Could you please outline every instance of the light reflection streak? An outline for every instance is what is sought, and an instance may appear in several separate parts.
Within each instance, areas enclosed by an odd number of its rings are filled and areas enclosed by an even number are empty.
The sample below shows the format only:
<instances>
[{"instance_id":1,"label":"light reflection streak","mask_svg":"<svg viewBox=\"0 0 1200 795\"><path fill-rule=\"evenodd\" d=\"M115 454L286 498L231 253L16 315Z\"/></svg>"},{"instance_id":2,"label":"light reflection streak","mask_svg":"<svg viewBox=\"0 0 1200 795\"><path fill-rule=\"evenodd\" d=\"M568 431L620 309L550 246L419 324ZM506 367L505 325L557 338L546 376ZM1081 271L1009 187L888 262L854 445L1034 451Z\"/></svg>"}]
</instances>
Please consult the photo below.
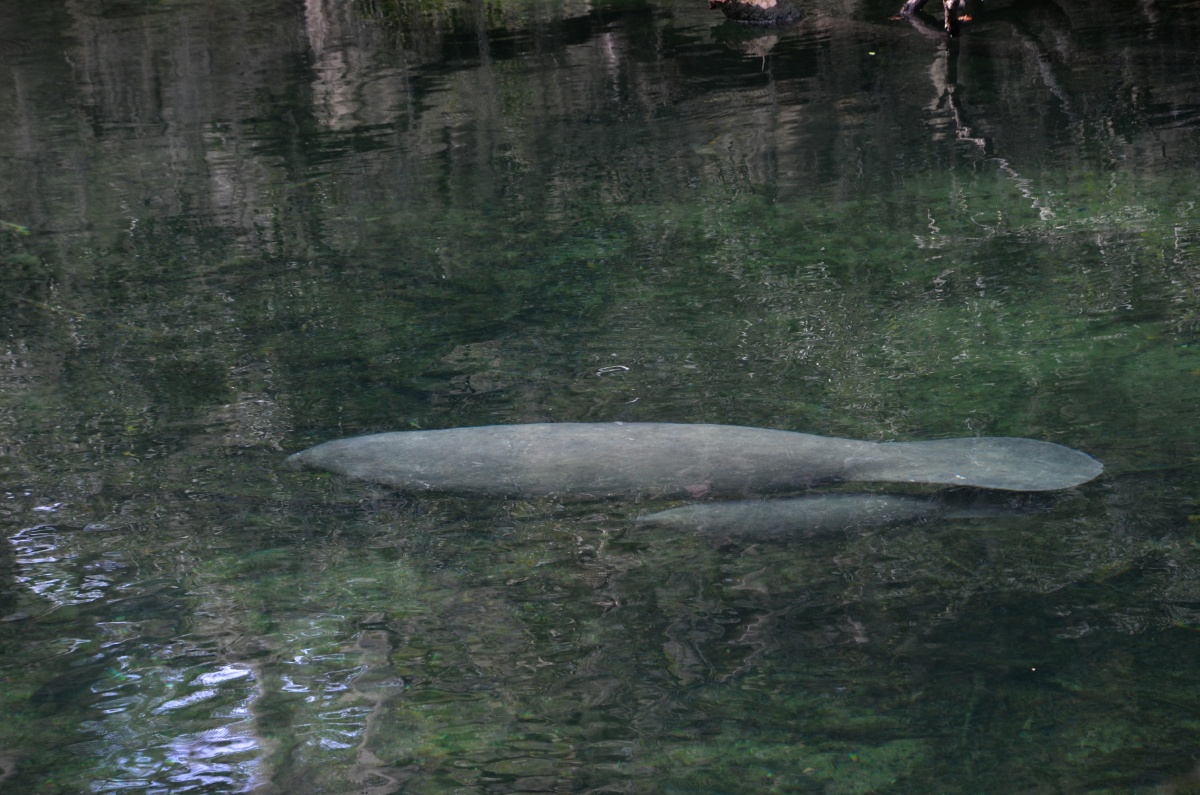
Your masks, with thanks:
<instances>
[{"instance_id":1,"label":"light reflection streak","mask_svg":"<svg viewBox=\"0 0 1200 795\"><path fill-rule=\"evenodd\" d=\"M81 742L71 743L72 752L94 758L96 774L89 791L100 793L149 793L250 792L272 778L263 741L256 730L264 688L259 670L252 664L224 659L224 652L188 636L168 638L170 619L124 620L102 606L95 622L98 638L63 641L71 652L97 642L84 676L93 718L76 723ZM354 765L374 769L368 746L383 698L377 692L359 692L360 683L378 662L375 647L347 647L344 616L317 613L300 619L287 634L307 647L284 662L289 674L275 679L275 694L309 704L307 718L294 724L300 744L323 756L352 754ZM78 545L88 537L54 525L37 525L20 530L11 540L22 586L57 607L91 602L114 607L125 599L127 591L144 596L145 584L130 582L123 572L137 570L111 549L98 555Z\"/></svg>"},{"instance_id":2,"label":"light reflection streak","mask_svg":"<svg viewBox=\"0 0 1200 795\"><path fill-rule=\"evenodd\" d=\"M106 577L99 574L84 575L76 585L77 576L65 568L75 560L75 555L61 549L63 542L57 527L53 525L35 525L19 531L9 538L15 549L15 561L21 573L14 578L16 582L32 593L49 601L56 607L89 603L102 599L113 583Z\"/></svg>"},{"instance_id":3,"label":"light reflection streak","mask_svg":"<svg viewBox=\"0 0 1200 795\"><path fill-rule=\"evenodd\" d=\"M105 718L90 723L89 729L102 736L94 753L107 759L108 775L93 784L92 792L192 793L213 791L250 792L259 786L263 777L262 743L254 730L255 704L261 699L262 691L257 670L247 664L210 664L192 675L165 665L141 670L140 695L117 697L99 702ZM104 754L104 750L131 748L142 738L165 736L171 737L134 755ZM151 699L144 693L157 690L162 695ZM123 681L113 692L126 687Z\"/></svg>"}]
</instances>

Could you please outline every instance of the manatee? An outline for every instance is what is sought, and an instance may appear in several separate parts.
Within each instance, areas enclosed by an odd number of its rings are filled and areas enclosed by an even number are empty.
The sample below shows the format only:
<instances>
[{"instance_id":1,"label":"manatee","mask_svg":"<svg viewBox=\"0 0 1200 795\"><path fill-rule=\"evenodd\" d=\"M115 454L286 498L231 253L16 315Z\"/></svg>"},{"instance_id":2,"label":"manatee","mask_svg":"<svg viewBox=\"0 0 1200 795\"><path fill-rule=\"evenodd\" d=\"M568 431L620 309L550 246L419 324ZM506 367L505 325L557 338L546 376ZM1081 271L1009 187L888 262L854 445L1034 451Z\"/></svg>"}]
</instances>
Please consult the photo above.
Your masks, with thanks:
<instances>
[{"instance_id":1,"label":"manatee","mask_svg":"<svg viewBox=\"0 0 1200 795\"><path fill-rule=\"evenodd\" d=\"M640 524L709 533L731 535L749 534L758 537L785 535L812 535L847 531L859 528L889 526L934 517L973 519L1024 514L1032 511L1030 507L912 495L872 494L823 494L802 497L696 503L637 517L635 521Z\"/></svg>"},{"instance_id":2,"label":"manatee","mask_svg":"<svg viewBox=\"0 0 1200 795\"><path fill-rule=\"evenodd\" d=\"M410 491L435 491L470 495L536 497L550 494L586 498L625 497L738 497L797 491L821 481L874 481L967 486L1017 491L1046 491L1073 487L1097 477L1104 467L1087 454L1056 444L1024 438L962 438L930 441L878 443L723 424L619 423L543 423L381 433L326 442L288 457L290 467L325 470Z\"/></svg>"}]
</instances>

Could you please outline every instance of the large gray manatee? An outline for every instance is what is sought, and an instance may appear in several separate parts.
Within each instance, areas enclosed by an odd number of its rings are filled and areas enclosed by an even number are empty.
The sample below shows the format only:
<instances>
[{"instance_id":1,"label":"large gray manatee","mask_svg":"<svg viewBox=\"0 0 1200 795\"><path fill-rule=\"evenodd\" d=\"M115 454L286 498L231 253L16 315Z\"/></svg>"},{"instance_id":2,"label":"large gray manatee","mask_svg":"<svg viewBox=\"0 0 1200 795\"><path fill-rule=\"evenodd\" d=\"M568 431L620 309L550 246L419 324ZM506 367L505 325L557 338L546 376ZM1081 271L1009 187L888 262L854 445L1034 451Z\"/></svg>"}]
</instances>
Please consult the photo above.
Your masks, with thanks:
<instances>
[{"instance_id":1,"label":"large gray manatee","mask_svg":"<svg viewBox=\"0 0 1200 795\"><path fill-rule=\"evenodd\" d=\"M432 491L479 495L609 497L730 497L796 491L819 481L878 481L959 485L1019 491L1045 491L1071 487L1095 478L1104 467L1085 453L1052 443L1022 438L964 438L917 442L877 443L723 424L617 423L551 423L470 427L441 430L393 432L328 441L290 456L289 466L325 470L410 491Z\"/></svg>"}]
</instances>

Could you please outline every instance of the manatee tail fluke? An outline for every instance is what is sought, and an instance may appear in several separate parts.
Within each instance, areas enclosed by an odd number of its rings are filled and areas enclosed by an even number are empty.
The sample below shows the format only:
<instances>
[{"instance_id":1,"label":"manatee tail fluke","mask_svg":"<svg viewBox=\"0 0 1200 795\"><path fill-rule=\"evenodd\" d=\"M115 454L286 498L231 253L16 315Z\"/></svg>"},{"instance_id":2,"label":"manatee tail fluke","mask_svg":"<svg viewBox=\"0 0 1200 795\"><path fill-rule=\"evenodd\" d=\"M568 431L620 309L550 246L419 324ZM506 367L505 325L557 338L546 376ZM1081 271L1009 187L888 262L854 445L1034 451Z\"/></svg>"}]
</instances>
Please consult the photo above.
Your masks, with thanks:
<instances>
[{"instance_id":1,"label":"manatee tail fluke","mask_svg":"<svg viewBox=\"0 0 1200 795\"><path fill-rule=\"evenodd\" d=\"M1025 438L982 437L878 444L878 454L847 461L847 479L953 485L1016 491L1048 491L1073 487L1094 479L1103 471L1103 465L1087 454L1058 444Z\"/></svg>"}]
</instances>

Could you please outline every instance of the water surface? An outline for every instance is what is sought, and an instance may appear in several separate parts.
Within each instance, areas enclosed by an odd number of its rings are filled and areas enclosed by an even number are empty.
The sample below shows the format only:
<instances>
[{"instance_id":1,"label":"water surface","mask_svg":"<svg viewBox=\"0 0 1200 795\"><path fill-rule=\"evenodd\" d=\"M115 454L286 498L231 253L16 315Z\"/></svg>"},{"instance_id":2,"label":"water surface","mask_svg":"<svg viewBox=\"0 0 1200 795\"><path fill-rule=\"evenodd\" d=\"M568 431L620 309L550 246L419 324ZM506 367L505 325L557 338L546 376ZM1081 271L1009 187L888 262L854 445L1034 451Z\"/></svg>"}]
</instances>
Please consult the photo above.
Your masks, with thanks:
<instances>
[{"instance_id":1,"label":"water surface","mask_svg":"<svg viewBox=\"0 0 1200 795\"><path fill-rule=\"evenodd\" d=\"M1187 3L989 2L956 41L889 17L897 4L812 2L794 30L745 30L695 2L243 2L41 2L5 18L0 33L0 365L0 713L0 788L22 793L991 792L1186 792L1198 785L1200 616L1197 392L1200 388L1199 29ZM796 538L705 534L636 525L635 517L681 503L482 500L409 494L279 466L287 454L327 439L377 431L554 421L724 422L888 442L975 435L1030 436L1082 449L1106 463L1103 478L1031 507L1015 495L1009 512Z\"/></svg>"}]
</instances>

